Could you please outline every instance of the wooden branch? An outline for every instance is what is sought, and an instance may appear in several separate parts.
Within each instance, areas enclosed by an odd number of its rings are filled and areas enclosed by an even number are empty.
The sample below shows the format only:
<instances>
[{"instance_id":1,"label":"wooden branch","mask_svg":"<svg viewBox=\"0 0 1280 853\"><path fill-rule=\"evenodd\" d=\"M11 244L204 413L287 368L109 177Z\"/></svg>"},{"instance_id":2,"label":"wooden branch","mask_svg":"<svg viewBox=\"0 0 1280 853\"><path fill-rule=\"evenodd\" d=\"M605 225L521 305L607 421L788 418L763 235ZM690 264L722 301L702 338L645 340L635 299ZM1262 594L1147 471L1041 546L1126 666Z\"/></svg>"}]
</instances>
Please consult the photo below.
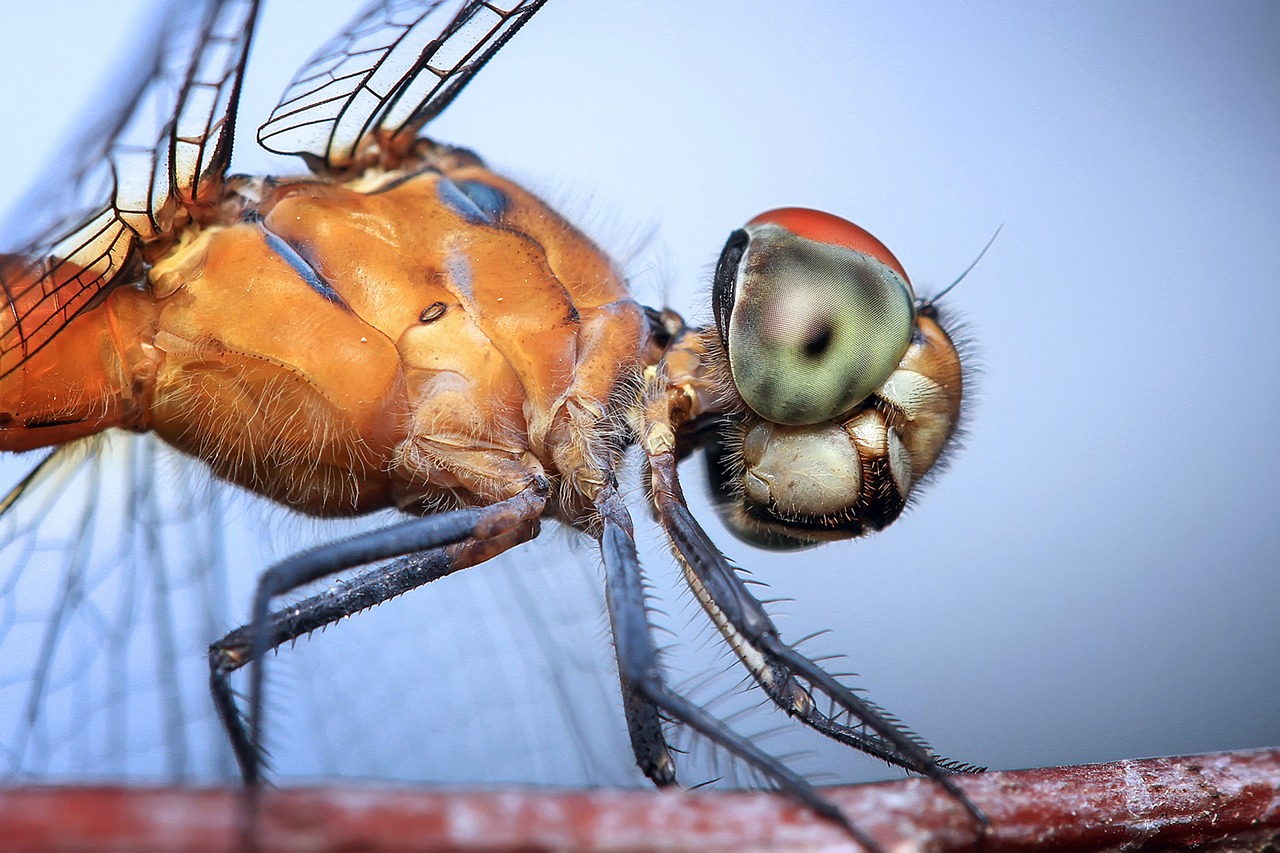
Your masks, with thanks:
<instances>
[{"instance_id":1,"label":"wooden branch","mask_svg":"<svg viewBox=\"0 0 1280 853\"><path fill-rule=\"evenodd\" d=\"M403 850L407 848L467 850L662 850L837 849L854 845L842 831L781 797L766 793L742 793L519 789L463 791L378 787L284 789L265 793L257 838L261 850ZM1280 748L1021 771L993 772L961 779L962 788L989 814L994 829L982 843L982 851L1148 849L1207 845L1214 849L1256 849L1280 841ZM236 789L27 787L0 789L0 847L6 850L237 850L241 799ZM976 829L959 807L923 779L826 789L852 820L888 850L974 850Z\"/></svg>"}]
</instances>

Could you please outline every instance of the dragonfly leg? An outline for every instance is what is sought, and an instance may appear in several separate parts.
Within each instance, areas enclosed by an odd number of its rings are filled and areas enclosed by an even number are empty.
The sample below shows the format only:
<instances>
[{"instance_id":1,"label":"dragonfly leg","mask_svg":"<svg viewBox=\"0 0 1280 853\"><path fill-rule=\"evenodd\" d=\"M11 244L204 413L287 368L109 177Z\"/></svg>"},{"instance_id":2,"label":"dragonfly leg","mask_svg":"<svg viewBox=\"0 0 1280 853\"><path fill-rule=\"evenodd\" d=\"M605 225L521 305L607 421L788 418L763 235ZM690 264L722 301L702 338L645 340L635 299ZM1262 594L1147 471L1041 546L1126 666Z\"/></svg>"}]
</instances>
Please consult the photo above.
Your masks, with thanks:
<instances>
[{"instance_id":1,"label":"dragonfly leg","mask_svg":"<svg viewBox=\"0 0 1280 853\"><path fill-rule=\"evenodd\" d=\"M785 643L763 607L690 513L680 493L673 454L667 453L649 457L653 497L658 513L683 565L687 582L703 607L760 686L781 709L825 735L934 780L967 811L985 832L989 819L953 780L954 773L978 769L938 759L922 740L885 711L861 697L815 663ZM835 715L822 712L817 696L840 710ZM841 716L858 722L852 726L840 721Z\"/></svg>"},{"instance_id":2,"label":"dragonfly leg","mask_svg":"<svg viewBox=\"0 0 1280 853\"><path fill-rule=\"evenodd\" d=\"M636 548L630 515L612 484L602 489L594 502L601 518L600 543L606 574L606 599L633 742L640 767L659 785L674 781L674 764L662 735L660 714L688 726L724 748L769 778L779 789L822 816L842 826L857 842L870 849L879 849L875 842L851 824L834 804L823 798L808 782L697 705L674 692L664 683L646 612L643 575Z\"/></svg>"},{"instance_id":3,"label":"dragonfly leg","mask_svg":"<svg viewBox=\"0 0 1280 853\"><path fill-rule=\"evenodd\" d=\"M210 647L211 687L216 707L232 744L245 783L254 787L262 781L262 716L263 659L267 651L301 635L458 570L477 564L535 536L549 486L541 477L535 483L512 498L486 507L464 509L432 515L323 546L287 559L268 569L259 580L250 622L226 635ZM274 614L269 611L271 598L343 570L405 555L415 555L355 578L338 589L321 593ZM247 726L239 711L229 683L230 672L251 664Z\"/></svg>"},{"instance_id":4,"label":"dragonfly leg","mask_svg":"<svg viewBox=\"0 0 1280 853\"><path fill-rule=\"evenodd\" d=\"M375 606L470 565L458 559L456 545L406 556L384 566L375 567L343 583L270 614L267 630L269 649L274 649L351 615ZM230 679L232 674L252 661L254 625L245 624L229 632L209 647L210 685L214 703L243 775L261 762L251 743L245 718L236 702ZM509 543L500 543L503 551L532 537L520 529L505 535Z\"/></svg>"}]
</instances>

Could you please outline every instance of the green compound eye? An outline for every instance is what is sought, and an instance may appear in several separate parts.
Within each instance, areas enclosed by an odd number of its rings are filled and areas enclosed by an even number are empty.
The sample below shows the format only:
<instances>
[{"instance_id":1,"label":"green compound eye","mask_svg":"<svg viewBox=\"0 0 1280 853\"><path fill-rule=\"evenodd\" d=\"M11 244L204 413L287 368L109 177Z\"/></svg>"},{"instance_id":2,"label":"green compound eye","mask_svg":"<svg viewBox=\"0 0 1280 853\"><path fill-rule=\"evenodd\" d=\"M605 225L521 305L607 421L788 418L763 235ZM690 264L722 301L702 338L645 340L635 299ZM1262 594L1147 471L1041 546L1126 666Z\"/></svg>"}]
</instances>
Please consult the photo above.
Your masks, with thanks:
<instances>
[{"instance_id":1,"label":"green compound eye","mask_svg":"<svg viewBox=\"0 0 1280 853\"><path fill-rule=\"evenodd\" d=\"M856 225L824 212L788 207L760 215L731 237L717 269L714 295L717 324L727 349L732 378L744 402L761 417L781 425L815 425L849 412L882 385L907 351L915 326L915 293L899 263L879 241Z\"/></svg>"}]
</instances>

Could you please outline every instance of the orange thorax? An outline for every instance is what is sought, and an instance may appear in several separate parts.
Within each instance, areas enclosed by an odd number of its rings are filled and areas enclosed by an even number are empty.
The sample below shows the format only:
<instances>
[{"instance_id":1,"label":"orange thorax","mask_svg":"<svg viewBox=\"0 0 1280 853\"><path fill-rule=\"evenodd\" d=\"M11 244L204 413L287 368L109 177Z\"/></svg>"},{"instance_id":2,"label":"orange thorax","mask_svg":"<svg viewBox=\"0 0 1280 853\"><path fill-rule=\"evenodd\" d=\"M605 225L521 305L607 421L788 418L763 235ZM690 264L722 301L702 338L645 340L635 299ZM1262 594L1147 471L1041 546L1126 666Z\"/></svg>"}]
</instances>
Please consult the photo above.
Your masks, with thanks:
<instances>
[{"instance_id":1,"label":"orange thorax","mask_svg":"<svg viewBox=\"0 0 1280 853\"><path fill-rule=\"evenodd\" d=\"M590 241L532 195L475 164L444 171L371 175L346 184L307 180L242 182L226 222L190 227L149 272L149 287L119 288L0 386L7 403L28 410L54 386L77 402L62 412L45 400L42 421L78 422L84 435L112 426L155 431L170 444L207 461L218 475L305 512L335 516L380 508L487 503L517 493L536 472L568 484L565 510L576 516L581 495L615 456L649 351L645 318L611 263ZM25 439L16 434L4 443L18 449Z\"/></svg>"}]
</instances>

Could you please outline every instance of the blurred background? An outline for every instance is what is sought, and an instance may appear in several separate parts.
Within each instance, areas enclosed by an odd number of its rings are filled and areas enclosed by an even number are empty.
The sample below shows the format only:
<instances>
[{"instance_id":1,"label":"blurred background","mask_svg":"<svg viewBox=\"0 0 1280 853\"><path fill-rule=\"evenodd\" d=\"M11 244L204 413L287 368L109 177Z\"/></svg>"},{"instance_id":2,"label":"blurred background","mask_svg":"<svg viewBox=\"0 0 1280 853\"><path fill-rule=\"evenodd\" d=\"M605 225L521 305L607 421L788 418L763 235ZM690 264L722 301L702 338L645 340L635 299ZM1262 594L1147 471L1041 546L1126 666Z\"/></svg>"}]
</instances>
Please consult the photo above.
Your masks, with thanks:
<instances>
[{"instance_id":1,"label":"blurred background","mask_svg":"<svg viewBox=\"0 0 1280 853\"><path fill-rule=\"evenodd\" d=\"M848 656L832 664L949 756L1002 769L1280 744L1279 382L1280 176L1280 7L1266 3L991 4L708 2L694 4L553 0L429 130L433 138L470 147L564 211L625 265L640 299L706 322L710 271L726 236L755 213L784 204L824 208L862 224L890 246L924 295L953 281L1003 224L987 257L942 303L971 346L975 369L963 447L897 525L869 539L793 554L763 552L733 540L702 497L700 459L681 469L696 512L732 559L768 585L786 638L830 629L802 649ZM203 645L244 618L256 571L298 547L379 522L321 524L224 493L145 443L124 442L75 478L48 484L20 518L8 517L0 568L0 757L10 778L221 778L232 770L204 697ZM591 542L551 528L533 546L337 625L271 660L270 739L277 776L331 776L612 785L634 783ZM25 4L6 13L11 37L0 59L0 209L10 209L75 127L103 76L129 51L151 4ZM898 772L806 737L735 689L739 677L691 603L638 494L633 494L674 681L821 782L890 778ZM301 62L351 15L351 3L267 2L249 68L234 169L286 175L301 166L257 150L252 136ZM734 774L698 748L684 781ZM16 483L37 457L4 460L4 485Z\"/></svg>"}]
</instances>

